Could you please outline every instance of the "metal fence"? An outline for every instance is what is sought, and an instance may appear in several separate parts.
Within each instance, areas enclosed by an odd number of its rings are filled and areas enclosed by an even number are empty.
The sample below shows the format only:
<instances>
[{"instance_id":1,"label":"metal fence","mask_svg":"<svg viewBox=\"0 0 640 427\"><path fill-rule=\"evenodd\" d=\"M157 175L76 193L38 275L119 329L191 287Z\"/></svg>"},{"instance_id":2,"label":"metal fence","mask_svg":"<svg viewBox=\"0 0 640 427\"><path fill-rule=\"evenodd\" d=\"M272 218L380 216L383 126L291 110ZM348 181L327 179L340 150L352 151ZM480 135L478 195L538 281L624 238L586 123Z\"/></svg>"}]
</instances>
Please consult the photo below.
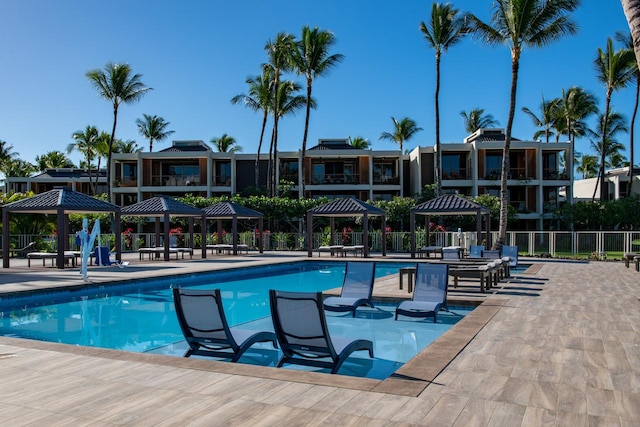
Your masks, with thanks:
<instances>
[{"instance_id":1,"label":"metal fence","mask_svg":"<svg viewBox=\"0 0 640 427\"><path fill-rule=\"evenodd\" d=\"M517 245L520 254L542 256L588 258L621 258L624 253L640 253L640 231L583 231L579 232L557 231L513 231L507 233L506 245ZM416 234L416 247L432 245L441 246L461 246L468 249L470 245L477 245L475 232L443 232L431 233L429 243L425 232ZM263 233L263 249L268 250L306 250L306 235L296 233ZM56 236L24 235L15 235L10 237L12 247L21 248L33 241L37 241L40 250L56 250ZM128 235L121 235L123 251L137 251L140 247L155 246L155 233L132 233ZM392 232L387 234L385 244L389 253L406 253L410 251L410 232ZM364 245L362 232L352 232L345 235L340 231L333 236L334 244ZM383 244L381 233L376 231L369 233L368 247L374 252L380 252ZM257 248L258 242L256 234L252 232L239 233L238 243L247 245L252 248ZM179 246L192 247L201 247L201 236L196 234L192 243L188 234L179 235ZM329 242L329 235L315 232L312 236L314 249ZM102 234L101 245L115 247L115 236L111 234ZM69 235L69 249L79 249L74 235ZM231 243L231 234L227 234L222 237L223 243ZM207 244L217 243L212 235L207 235ZM497 232L491 232L491 242L497 239Z\"/></svg>"}]
</instances>

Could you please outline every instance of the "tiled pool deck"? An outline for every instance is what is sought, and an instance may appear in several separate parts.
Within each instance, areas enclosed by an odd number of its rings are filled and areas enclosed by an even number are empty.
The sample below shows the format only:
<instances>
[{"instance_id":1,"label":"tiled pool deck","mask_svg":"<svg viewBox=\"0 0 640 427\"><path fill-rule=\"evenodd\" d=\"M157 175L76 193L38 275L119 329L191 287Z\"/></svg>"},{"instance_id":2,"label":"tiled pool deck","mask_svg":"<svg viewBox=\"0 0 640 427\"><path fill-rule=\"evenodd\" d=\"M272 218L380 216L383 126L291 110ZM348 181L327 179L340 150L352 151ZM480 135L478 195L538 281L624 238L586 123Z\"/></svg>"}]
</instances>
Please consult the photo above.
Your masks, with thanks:
<instances>
[{"instance_id":1,"label":"tiled pool deck","mask_svg":"<svg viewBox=\"0 0 640 427\"><path fill-rule=\"evenodd\" d=\"M620 262L578 263L534 262L535 267L504 282L493 293L479 294L477 282L462 282L460 287L449 295L451 299L484 301L480 308L404 367L393 378L381 381L210 361L114 351L0 337L0 424L5 425L270 425L351 425L534 426L543 425L576 426L608 425L637 426L640 422L640 275ZM303 259L300 253L269 253L262 256L216 256L201 260L139 262L136 256L125 270L114 267L91 268L88 277L94 283ZM39 266L28 269L24 260L12 260L12 268L0 270L0 293L83 284L78 269L60 270ZM379 297L406 297L408 293L397 289L397 276L377 281L374 294Z\"/></svg>"}]
</instances>

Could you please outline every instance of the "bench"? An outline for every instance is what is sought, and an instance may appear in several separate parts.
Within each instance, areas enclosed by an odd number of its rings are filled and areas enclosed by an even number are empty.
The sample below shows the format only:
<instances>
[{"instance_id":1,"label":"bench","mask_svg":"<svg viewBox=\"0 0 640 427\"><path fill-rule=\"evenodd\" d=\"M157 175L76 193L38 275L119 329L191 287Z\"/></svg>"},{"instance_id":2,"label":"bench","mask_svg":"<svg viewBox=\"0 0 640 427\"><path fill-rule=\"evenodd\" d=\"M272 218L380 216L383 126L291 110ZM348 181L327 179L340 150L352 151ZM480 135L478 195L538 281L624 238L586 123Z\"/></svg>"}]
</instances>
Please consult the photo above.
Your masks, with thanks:
<instances>
[{"instance_id":1,"label":"bench","mask_svg":"<svg viewBox=\"0 0 640 427\"><path fill-rule=\"evenodd\" d=\"M139 259L142 260L145 254L148 254L149 260L153 259L155 254L155 258L159 258L161 254L164 254L164 248L160 247L154 248L138 248L139 255ZM176 254L176 260L178 260L179 253L177 248L170 248L169 251L170 254ZM184 254L183 257L184 259Z\"/></svg>"},{"instance_id":2,"label":"bench","mask_svg":"<svg viewBox=\"0 0 640 427\"><path fill-rule=\"evenodd\" d=\"M364 245L355 245L353 246L343 246L341 250L340 248L340 253L344 256L346 257L348 253L353 253L355 257L357 257L359 252L363 258L364 256Z\"/></svg>"},{"instance_id":3,"label":"bench","mask_svg":"<svg viewBox=\"0 0 640 427\"><path fill-rule=\"evenodd\" d=\"M28 267L30 268L32 259L42 259L42 265L46 266L45 261L50 258L51 262L51 265L57 264L57 258L58 254L50 252L28 252L27 255ZM73 268L76 266L76 261L80 256L80 252L64 251L64 258L65 262L71 260Z\"/></svg>"},{"instance_id":4,"label":"bench","mask_svg":"<svg viewBox=\"0 0 640 427\"><path fill-rule=\"evenodd\" d=\"M318 256L320 257L322 252L326 252L330 253L331 256L335 256L340 253L340 251L345 247L342 245L324 245L317 248Z\"/></svg>"},{"instance_id":5,"label":"bench","mask_svg":"<svg viewBox=\"0 0 640 427\"><path fill-rule=\"evenodd\" d=\"M211 253L217 252L217 254L221 254L224 252L230 256L233 252L233 244L210 244L205 247L211 250ZM238 252L243 252L248 255L248 251L249 249L248 245L244 244L237 244L236 246Z\"/></svg>"},{"instance_id":6,"label":"bench","mask_svg":"<svg viewBox=\"0 0 640 427\"><path fill-rule=\"evenodd\" d=\"M625 267L629 268L630 266L630 262L633 261L636 256L640 256L640 253L626 253L623 258L625 265Z\"/></svg>"},{"instance_id":7,"label":"bench","mask_svg":"<svg viewBox=\"0 0 640 427\"><path fill-rule=\"evenodd\" d=\"M442 255L442 247L440 246L427 246L425 247L421 247L418 252L418 257L422 258L425 254L427 259L431 257L430 255L434 253L434 257L437 257L438 254Z\"/></svg>"}]
</instances>

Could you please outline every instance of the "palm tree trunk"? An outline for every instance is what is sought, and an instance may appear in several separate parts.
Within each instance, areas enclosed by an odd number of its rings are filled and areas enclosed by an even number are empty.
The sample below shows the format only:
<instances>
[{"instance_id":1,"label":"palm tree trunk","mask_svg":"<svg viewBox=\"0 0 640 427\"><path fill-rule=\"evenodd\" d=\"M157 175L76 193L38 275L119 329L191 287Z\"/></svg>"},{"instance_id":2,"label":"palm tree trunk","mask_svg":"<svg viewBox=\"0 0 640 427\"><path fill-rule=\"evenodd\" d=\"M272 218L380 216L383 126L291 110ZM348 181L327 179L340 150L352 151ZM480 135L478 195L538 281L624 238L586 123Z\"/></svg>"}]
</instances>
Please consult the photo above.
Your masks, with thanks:
<instances>
[{"instance_id":1,"label":"palm tree trunk","mask_svg":"<svg viewBox=\"0 0 640 427\"><path fill-rule=\"evenodd\" d=\"M436 52L436 77L435 100L435 147L436 151L435 155L436 165L435 169L436 179L436 197L441 195L442 191L441 172L441 160L440 137L439 103L440 79L440 64L441 56L440 52Z\"/></svg>"},{"instance_id":2,"label":"palm tree trunk","mask_svg":"<svg viewBox=\"0 0 640 427\"><path fill-rule=\"evenodd\" d=\"M630 27L631 35L633 42L634 50L637 62L640 64L640 0L621 0L624 12Z\"/></svg>"},{"instance_id":3,"label":"palm tree trunk","mask_svg":"<svg viewBox=\"0 0 640 427\"><path fill-rule=\"evenodd\" d=\"M511 135L515 112L517 86L519 67L519 52L517 51L512 53L512 80L510 94L510 104L509 113L505 133L505 143L503 151L502 167L501 186L500 195L501 201L500 208L499 231L497 240L493 245L493 249L501 249L505 243L508 223L508 197L507 180L509 172L509 156L511 139Z\"/></svg>"},{"instance_id":4,"label":"palm tree trunk","mask_svg":"<svg viewBox=\"0 0 640 427\"><path fill-rule=\"evenodd\" d=\"M276 175L275 170L277 167L277 149L278 127L278 117L279 113L278 106L279 75L280 71L277 68L275 73L274 88L274 107L273 111L274 117L274 123L272 139L272 144L273 164L272 164L270 180L271 186L270 195L274 198L276 191Z\"/></svg>"},{"instance_id":5,"label":"palm tree trunk","mask_svg":"<svg viewBox=\"0 0 640 427\"><path fill-rule=\"evenodd\" d=\"M260 137L259 144L257 151L256 159L255 164L255 187L258 188L259 186L259 166L261 146L262 146L264 134L266 127L268 116L268 112L266 109L264 112L262 125Z\"/></svg>"},{"instance_id":6,"label":"palm tree trunk","mask_svg":"<svg viewBox=\"0 0 640 427\"><path fill-rule=\"evenodd\" d=\"M640 99L640 81L636 80L636 88L634 109L630 126L630 151L629 174L629 181L628 192L627 196L631 196L634 177L634 172L633 168L634 162L634 130L637 113ZM638 78L638 76L635 77Z\"/></svg>"},{"instance_id":7,"label":"palm tree trunk","mask_svg":"<svg viewBox=\"0 0 640 427\"><path fill-rule=\"evenodd\" d=\"M310 108L312 89L312 79L309 73L307 76L307 88L306 111L305 124L303 136L302 147L302 163L301 167L302 181L299 185L301 189L301 195L304 199L305 195L305 186L306 154L306 146L308 134L308 130L310 113Z\"/></svg>"},{"instance_id":8,"label":"palm tree trunk","mask_svg":"<svg viewBox=\"0 0 640 427\"><path fill-rule=\"evenodd\" d=\"M117 124L117 116L118 108L117 104L114 104L113 115L114 113L114 119L113 124L112 131L109 143L108 156L106 168L107 188L107 201L111 203L111 168L112 150L115 137L116 128Z\"/></svg>"},{"instance_id":9,"label":"palm tree trunk","mask_svg":"<svg viewBox=\"0 0 640 427\"><path fill-rule=\"evenodd\" d=\"M601 203L605 201L605 176L606 148L606 139L608 123L608 119L610 108L610 104L612 89L607 89L607 93L606 98L604 115L602 127L602 141L600 161L601 161L600 166L600 201Z\"/></svg>"},{"instance_id":10,"label":"palm tree trunk","mask_svg":"<svg viewBox=\"0 0 640 427\"><path fill-rule=\"evenodd\" d=\"M274 137L275 130L272 129L269 152L269 157L268 161L267 174L268 178L267 181L267 191L269 196L273 196L272 176L273 162Z\"/></svg>"}]
</instances>

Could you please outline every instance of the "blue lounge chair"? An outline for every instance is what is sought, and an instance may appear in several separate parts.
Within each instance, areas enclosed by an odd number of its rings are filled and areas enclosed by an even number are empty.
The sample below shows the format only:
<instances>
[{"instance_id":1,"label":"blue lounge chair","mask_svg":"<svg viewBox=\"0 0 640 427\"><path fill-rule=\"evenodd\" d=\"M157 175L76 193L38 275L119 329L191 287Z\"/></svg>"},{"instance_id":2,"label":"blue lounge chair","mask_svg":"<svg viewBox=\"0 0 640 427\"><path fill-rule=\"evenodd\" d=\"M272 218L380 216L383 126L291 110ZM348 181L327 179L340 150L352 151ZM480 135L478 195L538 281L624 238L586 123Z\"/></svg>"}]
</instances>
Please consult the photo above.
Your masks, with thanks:
<instances>
[{"instance_id":1,"label":"blue lounge chair","mask_svg":"<svg viewBox=\"0 0 640 427\"><path fill-rule=\"evenodd\" d=\"M397 320L399 314L410 317L433 317L435 323L437 319L437 314L441 308L446 308L448 277L448 264L437 264L419 263L417 267L416 276L416 281L412 300L403 302L396 308L395 319Z\"/></svg>"},{"instance_id":2,"label":"blue lounge chair","mask_svg":"<svg viewBox=\"0 0 640 427\"><path fill-rule=\"evenodd\" d=\"M108 247L101 246L97 246L94 251L91 255L95 261L96 265L103 266L110 266L115 265L121 268L125 267L130 263L126 262L112 261L110 259L110 251Z\"/></svg>"},{"instance_id":3,"label":"blue lounge chair","mask_svg":"<svg viewBox=\"0 0 640 427\"><path fill-rule=\"evenodd\" d=\"M442 248L442 259L445 260L456 260L460 259L460 249L456 248Z\"/></svg>"},{"instance_id":4,"label":"blue lounge chair","mask_svg":"<svg viewBox=\"0 0 640 427\"><path fill-rule=\"evenodd\" d=\"M502 255L505 256L509 257L509 266L512 267L516 267L518 264L518 247L516 246L506 246L506 245L502 247Z\"/></svg>"},{"instance_id":5,"label":"blue lounge chair","mask_svg":"<svg viewBox=\"0 0 640 427\"><path fill-rule=\"evenodd\" d=\"M486 250L486 249L482 251L482 254L483 258L494 259L501 259L502 257L500 250Z\"/></svg>"},{"instance_id":6,"label":"blue lounge chair","mask_svg":"<svg viewBox=\"0 0 640 427\"><path fill-rule=\"evenodd\" d=\"M482 256L482 251L485 247L481 245L471 245L469 249L469 258L481 258Z\"/></svg>"},{"instance_id":7,"label":"blue lounge chair","mask_svg":"<svg viewBox=\"0 0 640 427\"><path fill-rule=\"evenodd\" d=\"M354 351L366 350L373 359L373 343L368 340L352 340L344 338L330 338L323 307L322 292L287 292L270 290L270 304L273 323L279 344L283 354L277 366L281 367L286 363L330 369L332 374L336 373L349 356Z\"/></svg>"},{"instance_id":8,"label":"blue lounge chair","mask_svg":"<svg viewBox=\"0 0 640 427\"><path fill-rule=\"evenodd\" d=\"M175 308L179 323L189 348L185 353L184 358L193 355L208 356L231 359L232 363L238 361L245 351L257 342L271 342L277 349L277 341L276 336L273 332L263 331L254 331L229 327L223 308L220 290L194 290L178 288L174 288L173 293Z\"/></svg>"},{"instance_id":9,"label":"blue lounge chair","mask_svg":"<svg viewBox=\"0 0 640 427\"><path fill-rule=\"evenodd\" d=\"M358 306L366 306L373 307L371 300L375 276L375 262L347 262L345 274L341 293L339 297L329 297L324 300L324 309L328 311L341 312L346 312L351 311L354 318Z\"/></svg>"}]
</instances>

